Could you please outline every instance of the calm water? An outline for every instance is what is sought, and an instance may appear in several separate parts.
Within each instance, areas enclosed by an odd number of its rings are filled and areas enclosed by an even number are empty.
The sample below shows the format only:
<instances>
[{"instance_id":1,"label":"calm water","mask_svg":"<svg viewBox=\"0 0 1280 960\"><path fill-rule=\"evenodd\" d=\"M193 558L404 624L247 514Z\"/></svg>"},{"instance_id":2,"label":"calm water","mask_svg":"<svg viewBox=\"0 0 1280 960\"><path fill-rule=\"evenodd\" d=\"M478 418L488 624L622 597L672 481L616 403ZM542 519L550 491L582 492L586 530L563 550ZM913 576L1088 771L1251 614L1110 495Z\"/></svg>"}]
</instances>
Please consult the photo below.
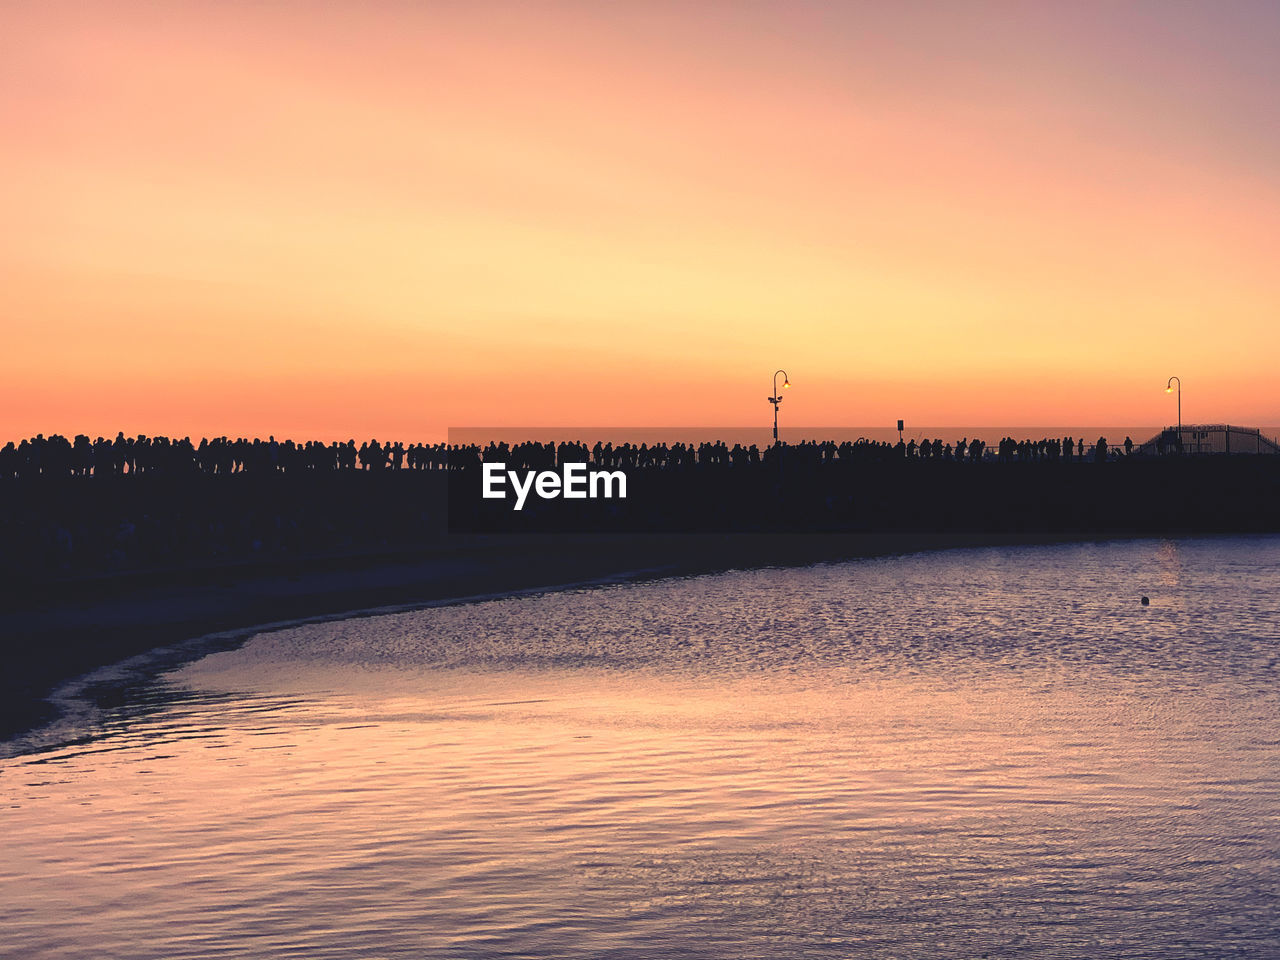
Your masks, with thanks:
<instances>
[{"instance_id":1,"label":"calm water","mask_svg":"<svg viewBox=\"0 0 1280 960\"><path fill-rule=\"evenodd\" d=\"M944 957L1280 957L1280 538L977 550L613 587L302 626L269 633L166 674L35 750L0 759L0 955L26 958L351 957Z\"/></svg>"}]
</instances>

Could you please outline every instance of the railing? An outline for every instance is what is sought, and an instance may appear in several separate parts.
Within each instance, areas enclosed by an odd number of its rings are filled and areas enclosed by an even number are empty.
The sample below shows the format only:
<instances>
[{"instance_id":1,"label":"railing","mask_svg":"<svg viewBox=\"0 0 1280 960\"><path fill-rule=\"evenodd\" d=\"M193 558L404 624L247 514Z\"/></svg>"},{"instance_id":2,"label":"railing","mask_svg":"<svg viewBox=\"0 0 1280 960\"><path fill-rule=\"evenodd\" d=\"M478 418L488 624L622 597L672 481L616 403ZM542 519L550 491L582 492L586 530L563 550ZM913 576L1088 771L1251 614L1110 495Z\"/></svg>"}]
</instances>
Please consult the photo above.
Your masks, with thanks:
<instances>
[{"instance_id":1,"label":"railing","mask_svg":"<svg viewBox=\"0 0 1280 960\"><path fill-rule=\"evenodd\" d=\"M1248 428L1226 424L1194 424L1181 427L1182 452L1189 454L1236 453L1263 453L1280 454L1280 442L1262 434L1259 428ZM1135 447L1135 451L1147 455L1159 453L1162 438L1164 442L1164 452L1169 453L1176 449L1176 441L1179 436L1179 427L1171 426Z\"/></svg>"}]
</instances>

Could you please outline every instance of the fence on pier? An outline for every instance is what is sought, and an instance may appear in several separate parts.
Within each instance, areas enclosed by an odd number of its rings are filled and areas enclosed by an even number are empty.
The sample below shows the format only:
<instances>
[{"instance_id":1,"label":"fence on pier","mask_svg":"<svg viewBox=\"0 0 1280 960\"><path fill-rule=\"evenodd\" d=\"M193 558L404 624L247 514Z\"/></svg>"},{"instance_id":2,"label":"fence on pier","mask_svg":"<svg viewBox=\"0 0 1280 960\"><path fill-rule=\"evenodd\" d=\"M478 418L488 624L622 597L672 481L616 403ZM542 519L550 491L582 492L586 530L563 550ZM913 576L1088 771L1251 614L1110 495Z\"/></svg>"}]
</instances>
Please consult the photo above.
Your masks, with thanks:
<instances>
[{"instance_id":1,"label":"fence on pier","mask_svg":"<svg viewBox=\"0 0 1280 960\"><path fill-rule=\"evenodd\" d=\"M1226 424L1198 424L1181 426L1182 451L1185 454L1280 454L1280 443L1262 434L1260 429ZM1175 426L1167 428L1136 447L1135 454L1149 455L1176 453L1179 428Z\"/></svg>"}]
</instances>

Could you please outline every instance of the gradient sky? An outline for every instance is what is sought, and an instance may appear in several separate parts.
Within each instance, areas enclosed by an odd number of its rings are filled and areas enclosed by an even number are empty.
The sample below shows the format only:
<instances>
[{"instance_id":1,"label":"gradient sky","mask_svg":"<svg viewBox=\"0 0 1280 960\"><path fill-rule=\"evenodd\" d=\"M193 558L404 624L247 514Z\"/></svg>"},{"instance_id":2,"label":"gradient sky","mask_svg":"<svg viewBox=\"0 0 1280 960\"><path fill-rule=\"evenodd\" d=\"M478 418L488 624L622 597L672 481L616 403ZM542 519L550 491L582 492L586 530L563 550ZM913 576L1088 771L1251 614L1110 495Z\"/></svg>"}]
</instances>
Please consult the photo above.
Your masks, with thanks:
<instances>
[{"instance_id":1,"label":"gradient sky","mask_svg":"<svg viewBox=\"0 0 1280 960\"><path fill-rule=\"evenodd\" d=\"M1165 379L1183 377L1185 420L1280 424L1280 4L1262 3L750 3L212 2L9 2L0 7L0 264L4 333L0 362L0 438L52 431L437 438L463 424L749 424L767 421L771 372L785 366L795 384L784 412L798 424L1163 423L1175 418Z\"/></svg>"}]
</instances>

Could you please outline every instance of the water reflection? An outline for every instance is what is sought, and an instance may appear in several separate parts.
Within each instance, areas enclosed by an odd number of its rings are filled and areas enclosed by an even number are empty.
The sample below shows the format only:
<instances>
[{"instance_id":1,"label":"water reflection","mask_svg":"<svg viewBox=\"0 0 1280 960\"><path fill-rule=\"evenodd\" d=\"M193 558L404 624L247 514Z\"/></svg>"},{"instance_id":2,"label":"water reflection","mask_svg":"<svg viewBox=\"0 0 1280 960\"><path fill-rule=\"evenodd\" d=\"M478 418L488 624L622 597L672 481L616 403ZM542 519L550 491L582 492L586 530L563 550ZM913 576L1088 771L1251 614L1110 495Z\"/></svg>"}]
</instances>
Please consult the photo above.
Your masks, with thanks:
<instances>
[{"instance_id":1,"label":"water reflection","mask_svg":"<svg viewBox=\"0 0 1280 960\"><path fill-rule=\"evenodd\" d=\"M95 736L0 763L7 854L0 866L0 922L18 955L40 957L383 956L679 957L880 956L1200 957L1280 954L1276 933L1280 746L1275 735L1279 546L1275 540L1188 542L1177 547L1178 580L1165 580L1170 554L1158 543L963 552L797 570L753 572L441 609L278 631L165 676L136 709L116 708Z\"/></svg>"}]
</instances>

